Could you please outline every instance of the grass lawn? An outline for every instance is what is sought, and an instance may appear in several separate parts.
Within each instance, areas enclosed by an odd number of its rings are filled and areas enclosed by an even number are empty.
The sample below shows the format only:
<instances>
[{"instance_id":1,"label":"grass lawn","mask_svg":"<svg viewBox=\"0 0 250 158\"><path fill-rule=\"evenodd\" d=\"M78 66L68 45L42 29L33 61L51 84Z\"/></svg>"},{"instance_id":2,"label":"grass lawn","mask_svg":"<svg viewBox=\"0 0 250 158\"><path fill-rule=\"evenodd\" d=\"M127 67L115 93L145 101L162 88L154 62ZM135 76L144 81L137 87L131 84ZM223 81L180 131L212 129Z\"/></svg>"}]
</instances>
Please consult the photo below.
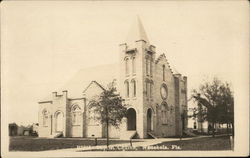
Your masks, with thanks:
<instances>
[{"instance_id":1,"label":"grass lawn","mask_svg":"<svg viewBox=\"0 0 250 158\"><path fill-rule=\"evenodd\" d=\"M58 149L75 148L78 146L94 146L95 142L93 139L73 138L61 138L53 139L33 137L22 137L18 136L20 137L10 137L10 141L9 150L12 151L36 151L53 150ZM176 149L171 149L172 146L179 146L181 151L182 150L231 150L230 140L229 136L216 136L215 138L209 137L199 138L195 138L188 140L181 140L165 142L159 144L153 145L156 146L165 146L169 148L167 149L159 149L163 151L170 150L175 150L176 152ZM130 141L122 140L115 140L110 139L109 143L112 144L117 144L118 148L120 143L127 143ZM135 151L150 150L154 151L154 149L146 149L144 148L139 146L131 149L126 149L128 151ZM106 140L104 139L99 139L98 141L98 145L106 145ZM103 149L97 149L95 150L89 150L92 151L103 151ZM124 149L116 149L112 151L117 151L124 150ZM133 142L138 142L134 140Z\"/></svg>"},{"instance_id":2,"label":"grass lawn","mask_svg":"<svg viewBox=\"0 0 250 158\"><path fill-rule=\"evenodd\" d=\"M95 143L96 142L92 139L86 139L78 138L80 139L73 138L75 139L65 138L61 138L53 139L43 138L23 136L19 136L15 137L10 137L10 141L9 148L10 151L36 151L53 150L58 149L75 148L78 146L93 146ZM129 142L130 141L120 140L114 140L110 139L109 144L116 144ZM105 139L102 139L98 140L98 145L106 145L106 141Z\"/></svg>"},{"instance_id":3,"label":"grass lawn","mask_svg":"<svg viewBox=\"0 0 250 158\"><path fill-rule=\"evenodd\" d=\"M168 146L175 145L180 146L181 150L231 150L230 140L229 136L217 136L214 138L210 137L202 138L195 138L191 140L184 140L178 141L164 142L156 145L160 146L163 145Z\"/></svg>"},{"instance_id":4,"label":"grass lawn","mask_svg":"<svg viewBox=\"0 0 250 158\"><path fill-rule=\"evenodd\" d=\"M218 136L214 138L210 137L200 138L197 137L193 139L187 140L182 140L165 142L148 147L145 148L140 146L133 148L128 148L124 151L177 151L190 150L194 150L199 151L204 150L208 151L209 150L231 150L230 141L230 140L229 136ZM124 149L117 147L113 149L109 149L109 151L120 151ZM84 150L87 151L105 151L105 149L95 149L93 150ZM177 145L179 149L176 148ZM165 149L162 147L166 147ZM173 147L174 145L174 149Z\"/></svg>"}]
</instances>

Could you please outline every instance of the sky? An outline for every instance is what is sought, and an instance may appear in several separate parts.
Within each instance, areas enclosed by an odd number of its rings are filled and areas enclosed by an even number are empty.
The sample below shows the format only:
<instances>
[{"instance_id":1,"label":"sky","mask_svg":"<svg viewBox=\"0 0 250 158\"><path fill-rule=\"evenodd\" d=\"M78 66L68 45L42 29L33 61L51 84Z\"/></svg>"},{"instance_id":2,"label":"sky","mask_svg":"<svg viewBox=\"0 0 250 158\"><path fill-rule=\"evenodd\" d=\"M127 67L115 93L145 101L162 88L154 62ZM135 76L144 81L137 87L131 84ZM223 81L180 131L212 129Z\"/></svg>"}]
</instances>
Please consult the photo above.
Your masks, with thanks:
<instances>
[{"instance_id":1,"label":"sky","mask_svg":"<svg viewBox=\"0 0 250 158\"><path fill-rule=\"evenodd\" d=\"M241 77L248 73L248 68L249 16L247 1L164 1L144 1L134 2L128 1L110 2L93 1L89 2L83 1L54 1L50 2L34 1L8 1L2 3L1 8L1 110L8 122L15 122L19 124L30 124L38 121L38 100L64 85L79 69L105 64L117 63L119 55L119 44L123 43L131 26L139 15L151 44L155 45L157 54L165 53L171 67L173 67L179 72L188 77L188 87L189 97L192 89L197 88L204 81L210 80L215 76L222 80L231 83L235 91L241 88L246 80Z\"/></svg>"}]
</instances>

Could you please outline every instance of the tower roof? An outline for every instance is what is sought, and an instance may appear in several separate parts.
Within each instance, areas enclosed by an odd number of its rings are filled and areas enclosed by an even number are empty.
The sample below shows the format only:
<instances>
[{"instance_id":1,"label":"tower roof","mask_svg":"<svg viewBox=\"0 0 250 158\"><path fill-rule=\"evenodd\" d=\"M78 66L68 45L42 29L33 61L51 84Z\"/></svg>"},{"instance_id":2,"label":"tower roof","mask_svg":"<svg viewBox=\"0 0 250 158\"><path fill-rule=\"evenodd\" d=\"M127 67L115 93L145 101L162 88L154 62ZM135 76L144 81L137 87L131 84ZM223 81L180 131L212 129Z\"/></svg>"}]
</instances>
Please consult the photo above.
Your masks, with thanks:
<instances>
[{"instance_id":1,"label":"tower roof","mask_svg":"<svg viewBox=\"0 0 250 158\"><path fill-rule=\"evenodd\" d=\"M149 40L148 39L145 31L141 21L139 17L137 16L136 20L132 26L129 32L127 37L126 42L128 45L131 44L135 43L136 41L143 40L148 43L149 43Z\"/></svg>"}]
</instances>

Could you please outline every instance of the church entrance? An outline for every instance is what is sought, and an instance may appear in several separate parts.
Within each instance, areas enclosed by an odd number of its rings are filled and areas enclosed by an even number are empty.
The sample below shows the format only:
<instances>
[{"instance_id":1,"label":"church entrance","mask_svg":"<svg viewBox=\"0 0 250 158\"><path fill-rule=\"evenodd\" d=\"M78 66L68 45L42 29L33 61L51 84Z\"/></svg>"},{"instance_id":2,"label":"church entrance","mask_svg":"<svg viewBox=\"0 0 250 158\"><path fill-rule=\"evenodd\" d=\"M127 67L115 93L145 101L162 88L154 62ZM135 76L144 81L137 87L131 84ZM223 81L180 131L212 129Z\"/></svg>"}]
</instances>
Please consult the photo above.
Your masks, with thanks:
<instances>
[{"instance_id":1,"label":"church entrance","mask_svg":"<svg viewBox=\"0 0 250 158\"><path fill-rule=\"evenodd\" d=\"M56 132L62 132L63 130L63 113L62 112L58 112L55 114L56 122L55 128Z\"/></svg>"},{"instance_id":2,"label":"church entrance","mask_svg":"<svg viewBox=\"0 0 250 158\"><path fill-rule=\"evenodd\" d=\"M152 131L152 130L153 124L152 126L153 121L152 116L152 109L149 108L147 111L147 131Z\"/></svg>"},{"instance_id":3,"label":"church entrance","mask_svg":"<svg viewBox=\"0 0 250 158\"><path fill-rule=\"evenodd\" d=\"M136 130L136 112L133 108L129 108L131 109L128 109L127 114L127 130Z\"/></svg>"}]
</instances>

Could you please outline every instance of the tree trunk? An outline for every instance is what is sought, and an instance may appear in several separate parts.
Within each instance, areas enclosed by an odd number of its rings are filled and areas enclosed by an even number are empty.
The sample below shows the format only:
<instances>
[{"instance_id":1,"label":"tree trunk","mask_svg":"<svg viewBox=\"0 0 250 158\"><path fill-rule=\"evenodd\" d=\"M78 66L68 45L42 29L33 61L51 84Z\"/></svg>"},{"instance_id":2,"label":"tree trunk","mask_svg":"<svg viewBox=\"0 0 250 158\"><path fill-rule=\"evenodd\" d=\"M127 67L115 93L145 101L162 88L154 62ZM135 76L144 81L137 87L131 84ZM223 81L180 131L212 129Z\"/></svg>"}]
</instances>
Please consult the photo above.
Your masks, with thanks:
<instances>
[{"instance_id":1,"label":"tree trunk","mask_svg":"<svg viewBox=\"0 0 250 158\"><path fill-rule=\"evenodd\" d=\"M227 121L226 125L227 123L227 137L229 134L229 123Z\"/></svg>"},{"instance_id":2,"label":"tree trunk","mask_svg":"<svg viewBox=\"0 0 250 158\"><path fill-rule=\"evenodd\" d=\"M232 127L232 135L234 139L234 123L233 122L231 123Z\"/></svg>"},{"instance_id":3,"label":"tree trunk","mask_svg":"<svg viewBox=\"0 0 250 158\"><path fill-rule=\"evenodd\" d=\"M107 139L107 149L109 146L109 123L108 118L106 124L107 128L106 126L106 131L107 137L106 135Z\"/></svg>"},{"instance_id":4,"label":"tree trunk","mask_svg":"<svg viewBox=\"0 0 250 158\"><path fill-rule=\"evenodd\" d=\"M204 130L203 129L203 122L200 122L201 128L201 132L202 134Z\"/></svg>"},{"instance_id":5,"label":"tree trunk","mask_svg":"<svg viewBox=\"0 0 250 158\"><path fill-rule=\"evenodd\" d=\"M215 124L216 123L212 122L212 137L215 137Z\"/></svg>"},{"instance_id":6,"label":"tree trunk","mask_svg":"<svg viewBox=\"0 0 250 158\"><path fill-rule=\"evenodd\" d=\"M107 139L107 150L109 146L109 124L108 111L108 105L104 108L106 108L106 127L107 125L106 130L106 134L107 136L106 135Z\"/></svg>"}]
</instances>

